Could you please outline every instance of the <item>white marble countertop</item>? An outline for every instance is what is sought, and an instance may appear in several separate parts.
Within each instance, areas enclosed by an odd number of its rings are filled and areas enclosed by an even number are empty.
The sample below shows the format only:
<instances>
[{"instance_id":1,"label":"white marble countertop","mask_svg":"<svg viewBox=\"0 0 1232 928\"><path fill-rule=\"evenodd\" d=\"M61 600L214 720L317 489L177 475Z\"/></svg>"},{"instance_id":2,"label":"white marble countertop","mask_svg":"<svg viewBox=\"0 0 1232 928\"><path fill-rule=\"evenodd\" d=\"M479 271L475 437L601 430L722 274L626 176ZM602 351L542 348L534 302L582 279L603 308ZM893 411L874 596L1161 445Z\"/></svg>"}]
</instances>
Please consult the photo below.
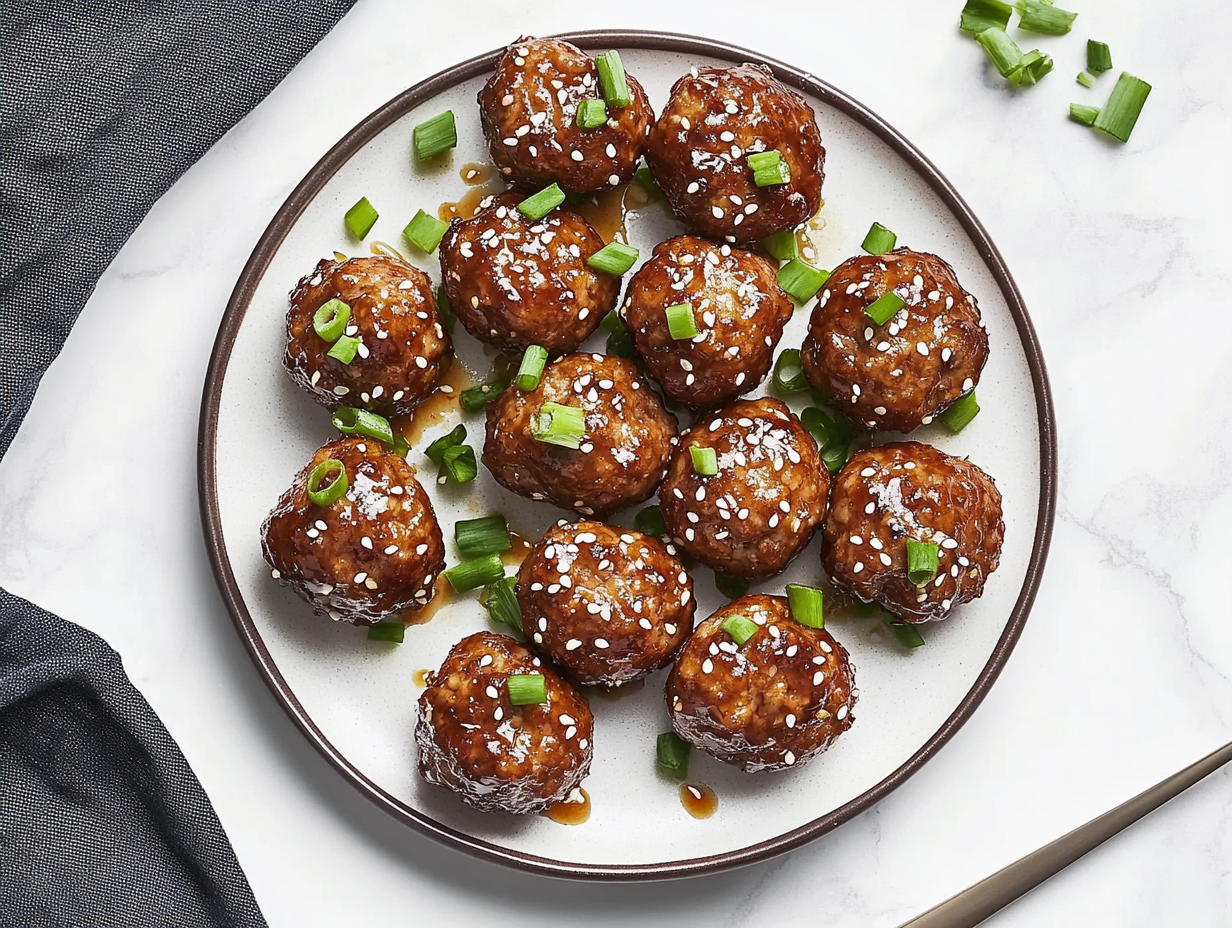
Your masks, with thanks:
<instances>
[{"instance_id":1,"label":"white marble countertop","mask_svg":"<svg viewBox=\"0 0 1232 928\"><path fill-rule=\"evenodd\" d=\"M210 795L271 925L399 925L447 916L456 923L498 914L510 925L684 924L893 926L1232 739L1232 614L1218 597L1230 575L1227 525L1232 524L1232 329L1225 324L1230 270L1222 240L1230 198L1222 169L1232 140L1232 86L1221 41L1232 28L1232 8L1221 0L1185 4L1083 0L1073 35L1033 41L1056 58L1056 71L1035 88L1016 94L987 72L981 52L954 29L961 1L797 4L674 3L628 0L615 10L547 2L526 13L476 0L419 10L397 0L363 0L268 98L162 198L101 280L0 469L0 584L104 636L176 738ZM854 95L904 133L952 180L988 228L1021 286L1049 363L1060 433L1060 496L1051 556L1033 615L1002 677L971 721L921 772L874 809L802 850L734 873L674 883L599 886L532 878L443 849L377 811L316 754L270 696L239 642L213 583L199 528L195 438L203 376L221 312L252 246L281 202L322 153L363 116L415 81L520 34L634 26L708 35L797 64ZM995 926L1232 925L1232 769L1204 781L993 920ZM1103 103L1114 77L1088 92L1074 82L1089 36L1109 42L1116 64L1155 85L1130 144L1112 145L1065 119L1069 102Z\"/></svg>"}]
</instances>

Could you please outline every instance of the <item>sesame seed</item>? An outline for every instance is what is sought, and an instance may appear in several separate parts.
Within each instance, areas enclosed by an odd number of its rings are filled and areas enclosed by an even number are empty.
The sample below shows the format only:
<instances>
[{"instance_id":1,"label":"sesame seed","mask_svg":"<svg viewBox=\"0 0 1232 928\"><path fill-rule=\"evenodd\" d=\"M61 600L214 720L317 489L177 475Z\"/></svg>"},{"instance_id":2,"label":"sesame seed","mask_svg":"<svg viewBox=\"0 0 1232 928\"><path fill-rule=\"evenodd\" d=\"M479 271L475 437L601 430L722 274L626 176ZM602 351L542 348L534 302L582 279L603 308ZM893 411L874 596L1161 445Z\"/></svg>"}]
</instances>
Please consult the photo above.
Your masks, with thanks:
<instances>
[{"instance_id":1,"label":"sesame seed","mask_svg":"<svg viewBox=\"0 0 1232 928\"><path fill-rule=\"evenodd\" d=\"M879 556L881 563L885 566L891 566L892 562L891 558L888 554L883 551Z\"/></svg>"},{"instance_id":2,"label":"sesame seed","mask_svg":"<svg viewBox=\"0 0 1232 928\"><path fill-rule=\"evenodd\" d=\"M709 674L713 671L714 667L713 663L711 659L708 658L703 661L702 668L703 673Z\"/></svg>"},{"instance_id":3,"label":"sesame seed","mask_svg":"<svg viewBox=\"0 0 1232 928\"><path fill-rule=\"evenodd\" d=\"M813 674L812 682L814 686L820 685L824 679L824 671L818 670Z\"/></svg>"},{"instance_id":4,"label":"sesame seed","mask_svg":"<svg viewBox=\"0 0 1232 928\"><path fill-rule=\"evenodd\" d=\"M357 584L363 583L367 578L367 573L361 571L354 576L353 582Z\"/></svg>"},{"instance_id":5,"label":"sesame seed","mask_svg":"<svg viewBox=\"0 0 1232 928\"><path fill-rule=\"evenodd\" d=\"M567 640L565 647L568 652L576 649L581 646L582 643L579 639L574 638Z\"/></svg>"},{"instance_id":6,"label":"sesame seed","mask_svg":"<svg viewBox=\"0 0 1232 928\"><path fill-rule=\"evenodd\" d=\"M725 214L723 208L716 206L712 206L711 211L713 216L720 219L724 217Z\"/></svg>"},{"instance_id":7,"label":"sesame seed","mask_svg":"<svg viewBox=\"0 0 1232 928\"><path fill-rule=\"evenodd\" d=\"M864 510L866 514L871 514L875 511L876 507L875 501L870 501L866 506Z\"/></svg>"},{"instance_id":8,"label":"sesame seed","mask_svg":"<svg viewBox=\"0 0 1232 928\"><path fill-rule=\"evenodd\" d=\"M611 174L608 179L610 184L614 186L620 184L620 178L618 174Z\"/></svg>"},{"instance_id":9,"label":"sesame seed","mask_svg":"<svg viewBox=\"0 0 1232 928\"><path fill-rule=\"evenodd\" d=\"M856 562L853 567L853 573L857 574L862 572L864 568L863 562Z\"/></svg>"},{"instance_id":10,"label":"sesame seed","mask_svg":"<svg viewBox=\"0 0 1232 928\"><path fill-rule=\"evenodd\" d=\"M574 161L579 162L583 161L584 157L580 151L575 150L572 151L570 156Z\"/></svg>"},{"instance_id":11,"label":"sesame seed","mask_svg":"<svg viewBox=\"0 0 1232 928\"><path fill-rule=\"evenodd\" d=\"M836 718L841 721L847 716L848 712L848 705L844 705L839 708L836 714Z\"/></svg>"},{"instance_id":12,"label":"sesame seed","mask_svg":"<svg viewBox=\"0 0 1232 928\"><path fill-rule=\"evenodd\" d=\"M652 626L651 622L646 618L642 617L638 623L640 627L646 630L651 630Z\"/></svg>"}]
</instances>

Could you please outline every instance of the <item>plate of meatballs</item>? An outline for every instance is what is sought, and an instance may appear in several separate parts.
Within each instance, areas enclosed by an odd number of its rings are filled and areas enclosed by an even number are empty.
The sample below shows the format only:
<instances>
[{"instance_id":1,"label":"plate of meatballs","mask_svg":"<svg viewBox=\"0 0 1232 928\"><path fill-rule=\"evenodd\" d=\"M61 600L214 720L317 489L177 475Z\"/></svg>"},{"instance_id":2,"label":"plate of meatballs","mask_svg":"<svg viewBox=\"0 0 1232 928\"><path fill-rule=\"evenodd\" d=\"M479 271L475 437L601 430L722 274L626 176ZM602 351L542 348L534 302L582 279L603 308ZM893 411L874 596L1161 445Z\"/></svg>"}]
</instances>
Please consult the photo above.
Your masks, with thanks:
<instances>
[{"instance_id":1,"label":"plate of meatballs","mask_svg":"<svg viewBox=\"0 0 1232 928\"><path fill-rule=\"evenodd\" d=\"M1004 665L1026 621L1046 558L1055 501L1055 431L1044 363L1021 296L993 243L955 190L913 146L856 101L806 72L715 41L655 33L609 31L517 40L418 83L371 115L329 151L286 201L257 245L223 316L203 396L199 469L206 544L225 602L263 678L307 738L363 794L421 832L477 855L541 873L598 880L680 876L760 861L823 835L883 798L927 761L975 710Z\"/></svg>"}]
</instances>

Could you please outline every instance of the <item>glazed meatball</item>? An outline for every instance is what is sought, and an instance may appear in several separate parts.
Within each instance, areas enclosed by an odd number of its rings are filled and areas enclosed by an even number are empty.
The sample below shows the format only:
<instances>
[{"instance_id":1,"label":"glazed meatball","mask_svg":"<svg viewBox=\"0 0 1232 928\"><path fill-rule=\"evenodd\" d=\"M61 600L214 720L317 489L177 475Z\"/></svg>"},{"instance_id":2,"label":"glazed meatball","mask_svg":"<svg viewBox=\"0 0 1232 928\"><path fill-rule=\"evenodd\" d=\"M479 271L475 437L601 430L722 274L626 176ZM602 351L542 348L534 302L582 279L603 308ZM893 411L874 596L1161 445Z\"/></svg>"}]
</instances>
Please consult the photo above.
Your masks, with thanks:
<instances>
[{"instance_id":1,"label":"glazed meatball","mask_svg":"<svg viewBox=\"0 0 1232 928\"><path fill-rule=\"evenodd\" d=\"M946 617L953 607L981 596L988 575L997 568L1004 535L1000 494L993 480L974 464L918 442L901 442L861 451L854 455L836 476L830 511L825 522L822 564L836 588L865 602L877 602L906 622L917 623ZM938 545L938 571L934 578L917 587L908 578L906 543L909 538Z\"/></svg>"},{"instance_id":2,"label":"glazed meatball","mask_svg":"<svg viewBox=\"0 0 1232 928\"><path fill-rule=\"evenodd\" d=\"M619 686L667 665L692 630L695 605L690 576L668 546L649 536L587 520L571 524L562 521L548 531L522 564L518 577L517 594L525 634L578 684Z\"/></svg>"},{"instance_id":3,"label":"glazed meatball","mask_svg":"<svg viewBox=\"0 0 1232 928\"><path fill-rule=\"evenodd\" d=\"M586 700L530 652L507 636L479 631L456 644L419 699L419 713L415 731L419 773L428 783L448 788L479 811L534 814L566 799L588 774L592 758L592 714ZM510 701L507 680L512 675L540 674L545 678L546 701L516 706Z\"/></svg>"},{"instance_id":4,"label":"glazed meatball","mask_svg":"<svg viewBox=\"0 0 1232 928\"><path fill-rule=\"evenodd\" d=\"M757 241L776 231L794 227L814 216L822 205L824 151L813 111L800 95L780 83L765 66L746 64L737 67L702 69L677 81L662 115L651 131L647 159L655 178L677 217L704 235L729 243ZM777 150L791 172L787 183L758 187L746 159L750 154Z\"/></svg>"},{"instance_id":5,"label":"glazed meatball","mask_svg":"<svg viewBox=\"0 0 1232 928\"><path fill-rule=\"evenodd\" d=\"M441 275L452 308L467 331L480 340L511 351L520 351L535 343L555 355L577 349L615 306L619 295L619 278L590 268L586 260L605 245L600 236L582 216L562 206L538 220L530 220L515 207L522 197L508 193L489 198L472 218L452 220L440 246Z\"/></svg>"},{"instance_id":6,"label":"glazed meatball","mask_svg":"<svg viewBox=\"0 0 1232 928\"><path fill-rule=\"evenodd\" d=\"M508 182L535 191L556 182L565 192L580 193L627 182L632 178L638 158L643 154L654 116L644 89L633 76L626 75L631 101L624 107L607 106L608 121L590 130L577 125L578 104L585 99L602 99L595 61L574 46L561 40L521 38L507 49L492 76L478 94L482 123L491 158Z\"/></svg>"},{"instance_id":7,"label":"glazed meatball","mask_svg":"<svg viewBox=\"0 0 1232 928\"><path fill-rule=\"evenodd\" d=\"M852 713L858 694L847 652L827 631L802 625L791 617L786 597L752 594L724 606L698 626L675 661L665 693L673 728L683 740L720 760L742 766L745 771L781 770L800 765L823 751L854 722ZM741 645L722 627L725 621L739 614L758 625L756 632Z\"/></svg>"},{"instance_id":8,"label":"glazed meatball","mask_svg":"<svg viewBox=\"0 0 1232 928\"><path fill-rule=\"evenodd\" d=\"M369 256L342 260L325 259L291 291L287 320L287 345L283 363L294 381L330 410L343 405L361 407L385 415L408 414L432 392L452 358L450 340L440 322L429 276L392 256ZM348 304L351 313L344 334L361 339L355 357L347 365L327 354L335 346L317 334L312 324L316 310L334 298Z\"/></svg>"},{"instance_id":9,"label":"glazed meatball","mask_svg":"<svg viewBox=\"0 0 1232 928\"><path fill-rule=\"evenodd\" d=\"M906 432L926 423L975 386L988 356L988 340L975 299L962 288L949 265L937 256L901 248L883 255L854 257L842 263L832 274L811 315L809 331L800 357L808 383L833 399L852 420L870 428ZM890 290L906 303L886 324L878 325L866 315L865 309Z\"/></svg>"},{"instance_id":10,"label":"glazed meatball","mask_svg":"<svg viewBox=\"0 0 1232 928\"><path fill-rule=\"evenodd\" d=\"M770 398L739 401L701 419L682 436L659 494L662 515L671 537L685 552L716 571L733 577L762 578L777 573L806 545L825 514L830 475L820 459L816 443L784 403ZM717 473L708 477L697 473L692 458L691 447L715 449Z\"/></svg>"},{"instance_id":11,"label":"glazed meatball","mask_svg":"<svg viewBox=\"0 0 1232 928\"><path fill-rule=\"evenodd\" d=\"M623 315L638 350L652 375L672 399L694 408L709 408L732 400L757 386L772 366L774 349L795 309L790 299L777 284L777 267L758 255L691 236L678 236L657 245L652 256L630 280ZM689 304L698 332L693 338L673 339L664 312L670 305Z\"/></svg>"},{"instance_id":12,"label":"glazed meatball","mask_svg":"<svg viewBox=\"0 0 1232 928\"><path fill-rule=\"evenodd\" d=\"M595 354L570 354L546 365L538 388L526 392L513 385L487 407L487 428L482 460L498 482L513 492L588 515L602 514L649 498L663 478L673 446L677 443L676 421L630 360ZM532 420L547 402L584 409L585 433L577 450L537 440L532 433Z\"/></svg>"},{"instance_id":13,"label":"glazed meatball","mask_svg":"<svg viewBox=\"0 0 1232 928\"><path fill-rule=\"evenodd\" d=\"M441 531L431 503L406 461L374 439L345 438L323 445L284 493L261 527L263 555L279 582L290 586L320 613L360 625L373 624L401 610L419 610L434 597L434 581L444 568L444 548ZM344 466L348 488L340 498L324 507L309 500L306 485L313 468L332 458Z\"/></svg>"}]
</instances>

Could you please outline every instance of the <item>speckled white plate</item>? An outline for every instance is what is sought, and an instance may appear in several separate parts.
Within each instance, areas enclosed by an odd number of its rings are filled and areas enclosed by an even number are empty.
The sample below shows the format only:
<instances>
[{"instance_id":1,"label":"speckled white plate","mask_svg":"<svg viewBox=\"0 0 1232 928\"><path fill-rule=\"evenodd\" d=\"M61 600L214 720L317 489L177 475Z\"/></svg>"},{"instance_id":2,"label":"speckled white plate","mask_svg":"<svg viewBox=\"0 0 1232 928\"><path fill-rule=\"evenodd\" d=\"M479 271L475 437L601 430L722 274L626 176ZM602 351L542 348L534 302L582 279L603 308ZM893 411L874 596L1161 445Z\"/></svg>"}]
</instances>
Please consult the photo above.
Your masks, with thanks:
<instances>
[{"instance_id":1,"label":"speckled white plate","mask_svg":"<svg viewBox=\"0 0 1232 928\"><path fill-rule=\"evenodd\" d=\"M824 227L814 234L818 266L831 267L855 253L874 219L896 231L900 243L942 255L981 304L992 350L978 390L983 413L959 436L931 426L912 436L972 459L995 478L1004 495L1006 538L1001 563L981 599L922 629L928 645L906 653L875 623L852 620L829 625L851 653L861 694L854 726L827 753L798 770L750 776L693 751L690 780L712 787L720 798L716 815L697 821L683 810L675 785L657 776L653 762L654 737L667 727L662 672L616 699L593 699L595 758L585 786L594 804L589 822L567 827L544 818L479 814L416 776L413 741L417 670L436 667L459 638L491 625L473 596L457 597L425 624L408 626L405 643L396 648L369 642L363 630L323 619L271 578L259 552L259 526L273 503L316 449L333 436L328 413L292 384L281 365L287 292L323 255L356 251L343 229L343 212L366 195L382 214L366 241L400 244L400 230L420 207L430 210L467 192L458 168L487 159L474 98L500 53L481 55L415 86L367 118L331 150L292 194L258 244L224 314L205 387L200 434L200 489L206 538L218 582L244 641L275 696L318 749L365 794L414 828L477 854L541 872L587 878L629 879L697 873L764 859L817 837L867 808L921 766L972 713L1004 664L1026 620L1047 552L1054 507L1055 435L1043 359L1017 289L983 228L937 170L880 119L840 92L803 72L744 50L700 39L637 31L565 35L586 50L619 48L627 70L643 82L657 111L675 80L691 66L763 61L814 106L826 151ZM535 539L562 511L507 493L482 469L477 480L463 489L427 483L450 547L454 520L499 511L519 531ZM457 116L459 143L447 167L424 173L410 158L412 126L449 107ZM631 241L646 257L655 243L683 228L657 204L627 217ZM783 574L753 588L779 594L787 581L816 583L821 576L817 539ZM481 380L490 368L490 356L458 327L459 360ZM696 571L699 620L721 604L709 570ZM791 321L779 348L801 345L810 313L806 306ZM419 448L457 423L457 410L424 431ZM463 418L477 447L482 440L482 413ZM436 257L411 259L439 281ZM631 510L612 519L630 525ZM428 463L414 450L411 463Z\"/></svg>"}]
</instances>

